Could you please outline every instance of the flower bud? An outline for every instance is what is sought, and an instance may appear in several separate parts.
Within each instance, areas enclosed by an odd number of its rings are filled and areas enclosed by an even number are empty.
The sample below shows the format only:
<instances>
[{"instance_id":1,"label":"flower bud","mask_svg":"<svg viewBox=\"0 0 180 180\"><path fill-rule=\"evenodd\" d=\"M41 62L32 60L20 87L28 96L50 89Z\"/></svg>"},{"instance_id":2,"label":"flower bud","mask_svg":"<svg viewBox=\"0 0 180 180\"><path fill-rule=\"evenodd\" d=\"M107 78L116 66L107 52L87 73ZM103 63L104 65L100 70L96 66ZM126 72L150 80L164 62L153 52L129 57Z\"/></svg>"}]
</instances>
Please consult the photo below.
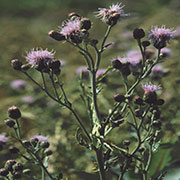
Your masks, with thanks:
<instances>
[{"instance_id":1,"label":"flower bud","mask_svg":"<svg viewBox=\"0 0 180 180\"><path fill-rule=\"evenodd\" d=\"M90 43L92 46L96 46L98 42L98 40L94 39L93 38L90 42Z\"/></svg>"},{"instance_id":2,"label":"flower bud","mask_svg":"<svg viewBox=\"0 0 180 180\"><path fill-rule=\"evenodd\" d=\"M91 27L91 22L89 18L82 18L81 21L81 29L89 30Z\"/></svg>"},{"instance_id":3,"label":"flower bud","mask_svg":"<svg viewBox=\"0 0 180 180\"><path fill-rule=\"evenodd\" d=\"M65 40L65 36L60 33L53 30L51 30L48 34L50 37L58 41L60 41Z\"/></svg>"},{"instance_id":4,"label":"flower bud","mask_svg":"<svg viewBox=\"0 0 180 180\"><path fill-rule=\"evenodd\" d=\"M9 146L9 150L10 152L15 154L19 152L19 149L17 147L13 146Z\"/></svg>"},{"instance_id":5,"label":"flower bud","mask_svg":"<svg viewBox=\"0 0 180 180\"><path fill-rule=\"evenodd\" d=\"M52 155L54 153L52 151L47 149L47 150L44 151L45 155L48 156Z\"/></svg>"},{"instance_id":6,"label":"flower bud","mask_svg":"<svg viewBox=\"0 0 180 180\"><path fill-rule=\"evenodd\" d=\"M20 71L21 69L22 64L23 65L21 61L17 59L15 59L11 61L11 66L12 64L13 69L18 70Z\"/></svg>"},{"instance_id":7,"label":"flower bud","mask_svg":"<svg viewBox=\"0 0 180 180\"><path fill-rule=\"evenodd\" d=\"M21 66L21 70L24 71L26 71L30 69L31 67L31 65L29 64L25 64Z\"/></svg>"},{"instance_id":8,"label":"flower bud","mask_svg":"<svg viewBox=\"0 0 180 180\"><path fill-rule=\"evenodd\" d=\"M145 94L145 102L149 104L156 104L157 98L157 96L156 92L147 92L149 93Z\"/></svg>"},{"instance_id":9,"label":"flower bud","mask_svg":"<svg viewBox=\"0 0 180 180\"><path fill-rule=\"evenodd\" d=\"M5 168L6 168L10 171L12 171L12 166L17 163L16 162L15 160L7 160L5 164Z\"/></svg>"},{"instance_id":10,"label":"flower bud","mask_svg":"<svg viewBox=\"0 0 180 180\"><path fill-rule=\"evenodd\" d=\"M108 24L112 26L116 25L120 17L120 14L119 13L115 13L108 19L107 24Z\"/></svg>"},{"instance_id":11,"label":"flower bud","mask_svg":"<svg viewBox=\"0 0 180 180\"><path fill-rule=\"evenodd\" d=\"M150 42L148 41L143 41L142 44L143 47L145 48L149 46L150 44Z\"/></svg>"},{"instance_id":12,"label":"flower bud","mask_svg":"<svg viewBox=\"0 0 180 180\"><path fill-rule=\"evenodd\" d=\"M23 169L23 165L20 163L15 163L17 164L13 165L13 169L16 171L22 171Z\"/></svg>"},{"instance_id":13,"label":"flower bud","mask_svg":"<svg viewBox=\"0 0 180 180\"><path fill-rule=\"evenodd\" d=\"M80 17L76 12L72 12L68 14L69 19L70 18L75 17Z\"/></svg>"},{"instance_id":14,"label":"flower bud","mask_svg":"<svg viewBox=\"0 0 180 180\"><path fill-rule=\"evenodd\" d=\"M141 97L137 96L135 96L134 99L134 103L139 105L143 105L144 103L143 104L143 99Z\"/></svg>"},{"instance_id":15,"label":"flower bud","mask_svg":"<svg viewBox=\"0 0 180 180\"><path fill-rule=\"evenodd\" d=\"M123 65L122 63L122 68L120 70L123 75L126 76L130 75L131 72L129 67L129 63L124 63Z\"/></svg>"},{"instance_id":16,"label":"flower bud","mask_svg":"<svg viewBox=\"0 0 180 180\"><path fill-rule=\"evenodd\" d=\"M4 168L1 168L0 171L0 176L6 177L9 173L8 169Z\"/></svg>"},{"instance_id":17,"label":"flower bud","mask_svg":"<svg viewBox=\"0 0 180 180\"><path fill-rule=\"evenodd\" d=\"M156 101L156 105L162 105L166 102L162 99L159 99Z\"/></svg>"},{"instance_id":18,"label":"flower bud","mask_svg":"<svg viewBox=\"0 0 180 180\"><path fill-rule=\"evenodd\" d=\"M113 97L116 102L121 102L125 101L125 99L124 95L119 94L115 94L117 95L113 95L115 96Z\"/></svg>"},{"instance_id":19,"label":"flower bud","mask_svg":"<svg viewBox=\"0 0 180 180\"><path fill-rule=\"evenodd\" d=\"M55 69L59 69L61 65L60 61L58 60L54 60L49 63L49 68L50 68L54 70Z\"/></svg>"},{"instance_id":20,"label":"flower bud","mask_svg":"<svg viewBox=\"0 0 180 180\"><path fill-rule=\"evenodd\" d=\"M144 37L145 37L145 33L143 29L141 28L137 28L133 31L133 35L134 39L140 39Z\"/></svg>"},{"instance_id":21,"label":"flower bud","mask_svg":"<svg viewBox=\"0 0 180 180\"><path fill-rule=\"evenodd\" d=\"M12 106L8 108L8 112L9 116L10 117L14 119L19 119L21 117L21 113L18 107L14 106Z\"/></svg>"},{"instance_id":22,"label":"flower bud","mask_svg":"<svg viewBox=\"0 0 180 180\"><path fill-rule=\"evenodd\" d=\"M41 147L45 149L49 147L50 146L49 142L42 142L41 145Z\"/></svg>"},{"instance_id":23,"label":"flower bud","mask_svg":"<svg viewBox=\"0 0 180 180\"><path fill-rule=\"evenodd\" d=\"M11 128L14 127L15 123L13 120L7 119L3 121L5 122L5 124L9 127Z\"/></svg>"},{"instance_id":24,"label":"flower bud","mask_svg":"<svg viewBox=\"0 0 180 180\"><path fill-rule=\"evenodd\" d=\"M122 63L117 59L113 60L112 59L112 64L113 68L120 70L122 67Z\"/></svg>"},{"instance_id":25,"label":"flower bud","mask_svg":"<svg viewBox=\"0 0 180 180\"><path fill-rule=\"evenodd\" d=\"M135 109L135 116L138 117L142 117L142 111L139 109Z\"/></svg>"},{"instance_id":26,"label":"flower bud","mask_svg":"<svg viewBox=\"0 0 180 180\"><path fill-rule=\"evenodd\" d=\"M23 145L27 148L31 147L32 146L30 142L31 141L25 140L23 141Z\"/></svg>"}]
</instances>

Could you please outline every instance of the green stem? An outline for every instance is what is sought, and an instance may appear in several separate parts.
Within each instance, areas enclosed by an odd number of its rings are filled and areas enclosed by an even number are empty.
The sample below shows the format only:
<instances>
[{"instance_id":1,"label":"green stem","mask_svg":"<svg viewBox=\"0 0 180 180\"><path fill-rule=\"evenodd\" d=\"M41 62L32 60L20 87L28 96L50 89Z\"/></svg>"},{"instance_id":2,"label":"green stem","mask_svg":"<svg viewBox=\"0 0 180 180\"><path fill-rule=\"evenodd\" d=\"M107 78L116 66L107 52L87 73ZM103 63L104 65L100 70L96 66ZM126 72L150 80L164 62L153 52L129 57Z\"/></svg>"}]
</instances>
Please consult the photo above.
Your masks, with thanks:
<instances>
[{"instance_id":1,"label":"green stem","mask_svg":"<svg viewBox=\"0 0 180 180\"><path fill-rule=\"evenodd\" d=\"M17 129L17 136L20 140L21 138L21 132L19 123L18 119L14 120L16 121Z\"/></svg>"},{"instance_id":2,"label":"green stem","mask_svg":"<svg viewBox=\"0 0 180 180\"><path fill-rule=\"evenodd\" d=\"M42 180L45 180L45 172L43 168L41 167L42 176Z\"/></svg>"},{"instance_id":3,"label":"green stem","mask_svg":"<svg viewBox=\"0 0 180 180\"><path fill-rule=\"evenodd\" d=\"M96 151L96 155L99 169L99 174L100 180L105 180L106 178L105 177L104 162L102 152L102 147L99 147L101 148L94 151Z\"/></svg>"},{"instance_id":4,"label":"green stem","mask_svg":"<svg viewBox=\"0 0 180 180\"><path fill-rule=\"evenodd\" d=\"M79 124L82 129L90 141L91 141L91 138L88 133L84 125L83 125L75 111L72 109L73 108L69 106L61 101L58 100L54 97L45 89L38 83L26 72L23 73L32 81L43 91L52 99L61 105L64 106L72 112Z\"/></svg>"}]
</instances>

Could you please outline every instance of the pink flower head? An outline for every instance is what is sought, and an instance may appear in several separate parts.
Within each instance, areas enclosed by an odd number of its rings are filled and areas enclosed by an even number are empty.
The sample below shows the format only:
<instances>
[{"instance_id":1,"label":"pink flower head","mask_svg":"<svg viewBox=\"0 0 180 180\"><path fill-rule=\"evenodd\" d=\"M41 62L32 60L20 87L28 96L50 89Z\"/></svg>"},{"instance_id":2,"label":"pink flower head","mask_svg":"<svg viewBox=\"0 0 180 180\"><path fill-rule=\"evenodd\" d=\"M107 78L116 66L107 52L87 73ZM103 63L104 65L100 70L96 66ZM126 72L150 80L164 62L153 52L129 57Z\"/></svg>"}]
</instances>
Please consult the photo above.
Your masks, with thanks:
<instances>
[{"instance_id":1,"label":"pink flower head","mask_svg":"<svg viewBox=\"0 0 180 180\"><path fill-rule=\"evenodd\" d=\"M48 138L42 135L33 135L35 136L31 136L30 139L37 139L41 142L48 142Z\"/></svg>"},{"instance_id":2,"label":"pink flower head","mask_svg":"<svg viewBox=\"0 0 180 180\"><path fill-rule=\"evenodd\" d=\"M74 43L78 43L78 44L82 42L82 40L86 33L82 31L81 30L81 20L78 18L74 19L76 20L70 20L66 21L62 24L60 34L62 34L65 38L67 40Z\"/></svg>"},{"instance_id":3,"label":"pink flower head","mask_svg":"<svg viewBox=\"0 0 180 180\"><path fill-rule=\"evenodd\" d=\"M121 3L116 3L118 4L114 4L109 7L109 9L103 8L99 8L99 12L98 10L97 15L98 18L101 18L102 21L105 22L110 25L115 25L120 18L120 17L125 16L123 9L121 9L125 6L121 6Z\"/></svg>"},{"instance_id":4,"label":"pink flower head","mask_svg":"<svg viewBox=\"0 0 180 180\"><path fill-rule=\"evenodd\" d=\"M155 92L156 91L161 89L161 87L153 84L151 83L146 83L148 84L144 84L142 85L142 89L144 89L145 93Z\"/></svg>"},{"instance_id":5,"label":"pink flower head","mask_svg":"<svg viewBox=\"0 0 180 180\"><path fill-rule=\"evenodd\" d=\"M82 72L84 73L88 73L88 70L86 66L79 66L76 71L76 72L79 76Z\"/></svg>"},{"instance_id":6,"label":"pink flower head","mask_svg":"<svg viewBox=\"0 0 180 180\"><path fill-rule=\"evenodd\" d=\"M18 79L20 80L15 80L11 82L10 86L14 89L20 90L18 89L24 89L26 86L26 82L24 80Z\"/></svg>"},{"instance_id":7,"label":"pink flower head","mask_svg":"<svg viewBox=\"0 0 180 180\"><path fill-rule=\"evenodd\" d=\"M142 55L141 55L140 51L135 50L131 50L127 52L128 62L132 65L136 65L140 63L142 59Z\"/></svg>"},{"instance_id":8,"label":"pink flower head","mask_svg":"<svg viewBox=\"0 0 180 180\"><path fill-rule=\"evenodd\" d=\"M166 47L161 49L161 53L164 58L167 57L171 56L171 49L170 49Z\"/></svg>"},{"instance_id":9,"label":"pink flower head","mask_svg":"<svg viewBox=\"0 0 180 180\"><path fill-rule=\"evenodd\" d=\"M53 51L49 52L46 48L45 50L41 49L37 50L39 49L35 50L33 49L29 52L28 52L26 57L25 57L27 62L33 66L35 66L39 64L41 62L45 63L46 64L50 62L54 59L54 53Z\"/></svg>"},{"instance_id":10,"label":"pink flower head","mask_svg":"<svg viewBox=\"0 0 180 180\"><path fill-rule=\"evenodd\" d=\"M0 144L5 144L8 140L9 139L2 134L0 134Z\"/></svg>"},{"instance_id":11,"label":"pink flower head","mask_svg":"<svg viewBox=\"0 0 180 180\"><path fill-rule=\"evenodd\" d=\"M96 74L96 77L98 77L102 76L105 72L107 70L103 69L99 69Z\"/></svg>"},{"instance_id":12,"label":"pink flower head","mask_svg":"<svg viewBox=\"0 0 180 180\"><path fill-rule=\"evenodd\" d=\"M174 36L175 37L179 37L180 35L180 26L178 26L175 31Z\"/></svg>"},{"instance_id":13,"label":"pink flower head","mask_svg":"<svg viewBox=\"0 0 180 180\"><path fill-rule=\"evenodd\" d=\"M21 102L28 103L32 103L34 99L33 98L32 96L26 96L21 99L23 101Z\"/></svg>"},{"instance_id":14,"label":"pink flower head","mask_svg":"<svg viewBox=\"0 0 180 180\"><path fill-rule=\"evenodd\" d=\"M128 63L128 58L126 57L121 58L119 55L116 59L120 61L122 64L127 63Z\"/></svg>"},{"instance_id":15,"label":"pink flower head","mask_svg":"<svg viewBox=\"0 0 180 180\"><path fill-rule=\"evenodd\" d=\"M152 40L153 44L157 49L161 49L161 48L165 47L167 42L169 43L171 39L172 40L174 36L174 32L176 32L171 30L173 29L169 29L164 26L166 25L164 25L160 28L159 28L156 26L154 26L151 30L150 34L149 34L148 38Z\"/></svg>"},{"instance_id":16,"label":"pink flower head","mask_svg":"<svg viewBox=\"0 0 180 180\"><path fill-rule=\"evenodd\" d=\"M61 32L60 33L66 37L66 38L72 34L75 34L80 32L80 27L81 21L78 19L74 19L76 20L71 21L73 20L70 20L64 23L61 28Z\"/></svg>"},{"instance_id":17,"label":"pink flower head","mask_svg":"<svg viewBox=\"0 0 180 180\"><path fill-rule=\"evenodd\" d=\"M164 71L164 70L163 66L159 65L157 65L152 68L152 72L159 72L157 73L162 72Z\"/></svg>"}]
</instances>

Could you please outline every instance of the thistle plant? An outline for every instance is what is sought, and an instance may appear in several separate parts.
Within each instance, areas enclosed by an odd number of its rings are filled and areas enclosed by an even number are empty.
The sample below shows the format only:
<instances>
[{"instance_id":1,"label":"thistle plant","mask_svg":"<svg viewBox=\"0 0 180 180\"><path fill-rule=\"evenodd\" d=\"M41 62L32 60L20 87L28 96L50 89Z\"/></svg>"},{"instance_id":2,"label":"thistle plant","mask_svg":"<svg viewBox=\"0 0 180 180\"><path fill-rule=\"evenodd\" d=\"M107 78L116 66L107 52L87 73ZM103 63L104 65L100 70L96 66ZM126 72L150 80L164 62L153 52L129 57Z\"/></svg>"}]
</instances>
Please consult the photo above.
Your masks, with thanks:
<instances>
[{"instance_id":1,"label":"thistle plant","mask_svg":"<svg viewBox=\"0 0 180 180\"><path fill-rule=\"evenodd\" d=\"M126 57L115 57L111 60L111 64L104 70L100 69L103 54L111 44L106 44L111 31L122 18L128 15L124 13L122 4L114 4L108 9L101 7L97 13L97 17L107 24L107 29L101 41L92 37L89 31L92 27L91 20L74 12L69 14L68 20L64 21L58 31L51 30L48 35L59 43L65 42L77 49L77 52L81 54L84 61L81 68L76 72L80 75L80 86L82 90L82 99L87 111L87 119L88 123L81 119L76 109L76 105L71 100L65 90L63 80L61 77L61 61L55 58L55 52L47 49L36 48L29 51L25 57L26 64L17 59L12 60L12 67L26 76L37 86L51 99L63 107L67 108L73 115L79 128L77 129L76 138L79 144L87 149L87 151L94 151L96 155L96 166L100 180L111 179L123 180L125 174L130 171L138 175L139 179L146 180L150 178L148 172L154 151L158 148L157 144L160 142L159 135L161 131L161 107L164 103L163 99L159 97L159 92L164 91L162 86L151 81L153 72L162 71L162 66L156 65L164 61L161 51L173 38L174 30L164 27L153 26L146 39L145 31L141 28L136 28L133 32L133 36L140 51L132 51L128 53ZM7 125L14 129L16 139L25 150L28 155L21 155L24 159L41 167L43 180L47 177L52 180L62 179L61 174L56 176L48 172L48 156L53 153L49 150L47 151L49 144L48 140L38 135L26 141L21 135L21 128L19 124L20 112L16 106L13 106L8 109L10 120L6 121ZM119 73L124 86L124 93L115 94L113 98L114 103L110 109L106 109L106 113L103 117L99 103L99 95L102 94L102 83L108 83L105 81L109 73L115 72ZM121 129L124 123L133 131L135 140L132 142L126 139L119 145L108 140L109 135L117 128ZM42 82L35 81L29 72L29 71L38 71L42 78ZM156 57L149 55L149 48L151 43L158 52ZM1 168L1 175L7 179L11 179ZM11 171L13 177L15 172ZM48 84L50 80L51 86Z\"/></svg>"}]
</instances>

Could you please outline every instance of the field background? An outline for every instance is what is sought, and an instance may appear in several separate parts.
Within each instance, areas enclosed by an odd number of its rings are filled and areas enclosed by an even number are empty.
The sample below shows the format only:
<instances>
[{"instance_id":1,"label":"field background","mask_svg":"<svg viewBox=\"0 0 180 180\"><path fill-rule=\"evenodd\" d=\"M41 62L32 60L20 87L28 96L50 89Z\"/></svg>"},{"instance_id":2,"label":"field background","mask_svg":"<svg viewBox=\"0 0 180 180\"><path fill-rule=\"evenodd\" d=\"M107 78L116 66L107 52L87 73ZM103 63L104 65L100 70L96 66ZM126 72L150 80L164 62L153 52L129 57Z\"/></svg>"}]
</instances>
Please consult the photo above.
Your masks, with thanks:
<instances>
[{"instance_id":1,"label":"field background","mask_svg":"<svg viewBox=\"0 0 180 180\"><path fill-rule=\"evenodd\" d=\"M99 7L106 7L119 1L101 0L1 0L0 3L0 99L0 134L5 133L7 136L11 134L10 129L6 128L3 121L7 116L7 107L14 105L20 107L23 116L21 124L23 127L24 136L28 137L34 134L41 134L49 137L51 144L51 148L54 152L50 165L51 171L61 169L64 174L71 179L96 179L96 175L92 176L88 173L92 172L94 155L77 145L74 135L77 127L77 125L71 114L64 109L59 107L35 87L36 86L20 73L12 69L10 62L12 59L17 58L25 62L24 57L27 51L37 47L48 48L48 50L55 49L57 58L65 61L61 76L65 85L64 86L71 101L75 103L75 106L80 115L82 120L87 124L86 119L87 117L84 108L80 100L80 90L78 86L79 82L76 74L76 70L80 65L84 65L84 61L75 48L71 47L66 43L57 42L50 38L47 34L52 29L56 30L67 17L68 13L75 11L81 15L90 18L93 23L93 27L90 32L90 36L101 40L105 31L106 25L99 20L95 18L95 13ZM134 39L125 39L125 33L131 33L135 27L140 27L144 28L147 34L152 25L166 25L166 27L174 27L174 29L180 26L180 0L125 0L121 3L125 5L124 10L130 16L121 21L118 25L114 27L110 35L109 42L115 42L114 46L104 54L101 68L105 68L109 65L112 58L118 55L124 56L127 51L133 49L137 49ZM163 143L169 144L169 147L157 152L157 162L159 158L163 159L163 164L161 168L169 168L166 178L177 180L180 176L177 172L180 164L180 153L180 144L178 138L180 139L180 48L180 38L176 37L168 47L172 50L171 57L167 59L162 65L170 71L169 75L160 80L164 90L163 95L166 101L163 107L164 122L162 130ZM118 90L111 88L107 85L103 85L105 90L100 97L100 103L103 104L102 112L113 104L112 97ZM22 79L26 81L26 89L16 90L11 87L11 82L18 79ZM119 143L124 139L130 136L123 133L123 129L118 129L115 136L112 135L112 140ZM6 150L0 151L0 168L8 158L18 158L10 154ZM21 99L30 95L33 99L32 103L26 103ZM38 81L40 81L39 73L31 71L32 76ZM152 174L159 170L155 163ZM120 81L120 77L112 79L115 81Z\"/></svg>"}]
</instances>

